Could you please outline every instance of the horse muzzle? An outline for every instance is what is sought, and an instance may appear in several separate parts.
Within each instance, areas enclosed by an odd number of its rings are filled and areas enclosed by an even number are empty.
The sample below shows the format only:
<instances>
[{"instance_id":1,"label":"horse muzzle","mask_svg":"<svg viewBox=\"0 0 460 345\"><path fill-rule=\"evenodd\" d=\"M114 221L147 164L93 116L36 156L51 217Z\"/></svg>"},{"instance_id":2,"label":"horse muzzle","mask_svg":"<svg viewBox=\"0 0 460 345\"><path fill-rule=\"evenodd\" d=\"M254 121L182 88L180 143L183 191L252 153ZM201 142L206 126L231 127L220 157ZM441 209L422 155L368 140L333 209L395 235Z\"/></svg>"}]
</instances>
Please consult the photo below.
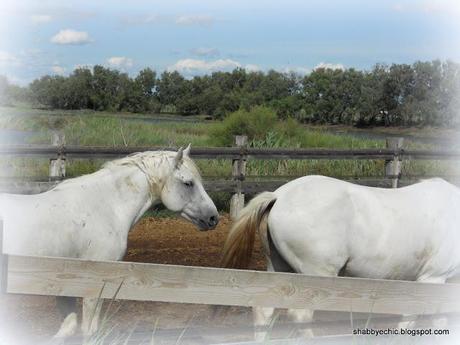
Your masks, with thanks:
<instances>
[{"instance_id":1,"label":"horse muzzle","mask_svg":"<svg viewBox=\"0 0 460 345\"><path fill-rule=\"evenodd\" d=\"M188 214L182 211L181 216L188 220L194 224L198 227L200 231L204 231L211 230L215 229L219 221L219 217L218 214L213 214L213 215L201 218L195 217Z\"/></svg>"}]
</instances>

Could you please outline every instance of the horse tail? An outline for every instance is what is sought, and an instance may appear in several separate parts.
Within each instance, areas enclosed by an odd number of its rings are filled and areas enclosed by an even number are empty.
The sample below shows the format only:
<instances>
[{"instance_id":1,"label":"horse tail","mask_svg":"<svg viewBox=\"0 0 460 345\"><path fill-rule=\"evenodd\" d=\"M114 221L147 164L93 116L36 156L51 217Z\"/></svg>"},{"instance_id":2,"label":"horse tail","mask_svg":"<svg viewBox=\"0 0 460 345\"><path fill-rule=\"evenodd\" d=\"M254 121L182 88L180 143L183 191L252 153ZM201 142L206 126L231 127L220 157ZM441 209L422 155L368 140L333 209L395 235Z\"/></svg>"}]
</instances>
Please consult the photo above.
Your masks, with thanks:
<instances>
[{"instance_id":1,"label":"horse tail","mask_svg":"<svg viewBox=\"0 0 460 345\"><path fill-rule=\"evenodd\" d=\"M228 235L223 250L223 257L221 263L221 267L228 268L246 268L249 266L255 239L255 234L257 230L262 234L266 234L268 229L267 218L270 211L276 200L275 194L271 192L264 192L253 198L245 208L241 212L241 214L235 222Z\"/></svg>"}]
</instances>

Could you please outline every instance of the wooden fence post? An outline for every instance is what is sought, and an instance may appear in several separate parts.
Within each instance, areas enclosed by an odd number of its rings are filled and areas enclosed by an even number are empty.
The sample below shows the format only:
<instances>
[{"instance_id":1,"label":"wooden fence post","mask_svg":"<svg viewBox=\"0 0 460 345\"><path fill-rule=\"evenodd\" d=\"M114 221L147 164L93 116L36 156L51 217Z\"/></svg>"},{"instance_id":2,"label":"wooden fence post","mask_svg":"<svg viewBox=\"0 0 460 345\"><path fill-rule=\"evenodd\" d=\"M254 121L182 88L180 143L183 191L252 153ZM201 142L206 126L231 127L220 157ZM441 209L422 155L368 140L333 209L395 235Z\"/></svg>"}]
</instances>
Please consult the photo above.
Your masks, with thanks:
<instances>
[{"instance_id":1,"label":"wooden fence post","mask_svg":"<svg viewBox=\"0 0 460 345\"><path fill-rule=\"evenodd\" d=\"M66 171L66 162L65 155L63 151L63 148L65 144L65 137L64 133L58 131L54 131L52 135L52 145L58 147L59 149L58 153L57 158L50 159L49 172L49 176L50 180L65 177Z\"/></svg>"},{"instance_id":2,"label":"wooden fence post","mask_svg":"<svg viewBox=\"0 0 460 345\"><path fill-rule=\"evenodd\" d=\"M6 293L7 289L7 284L8 264L8 255L5 255L3 251L3 220L0 219L0 294L2 294Z\"/></svg>"},{"instance_id":3,"label":"wooden fence post","mask_svg":"<svg viewBox=\"0 0 460 345\"><path fill-rule=\"evenodd\" d=\"M243 135L235 136L235 143L237 147L241 148L239 158L232 161L232 177L235 182L236 180L236 193L232 195L230 202L230 215L231 219L236 219L244 205L244 194L242 188L242 182L245 178L246 170L246 160L247 158L243 151L247 144L247 136Z\"/></svg>"},{"instance_id":4,"label":"wooden fence post","mask_svg":"<svg viewBox=\"0 0 460 345\"><path fill-rule=\"evenodd\" d=\"M399 153L397 153L392 160L385 160L385 176L391 180L391 188L397 188L399 180L401 173L401 157ZM394 150L401 150L404 142L404 138L398 137L394 138L386 138L386 148Z\"/></svg>"}]
</instances>

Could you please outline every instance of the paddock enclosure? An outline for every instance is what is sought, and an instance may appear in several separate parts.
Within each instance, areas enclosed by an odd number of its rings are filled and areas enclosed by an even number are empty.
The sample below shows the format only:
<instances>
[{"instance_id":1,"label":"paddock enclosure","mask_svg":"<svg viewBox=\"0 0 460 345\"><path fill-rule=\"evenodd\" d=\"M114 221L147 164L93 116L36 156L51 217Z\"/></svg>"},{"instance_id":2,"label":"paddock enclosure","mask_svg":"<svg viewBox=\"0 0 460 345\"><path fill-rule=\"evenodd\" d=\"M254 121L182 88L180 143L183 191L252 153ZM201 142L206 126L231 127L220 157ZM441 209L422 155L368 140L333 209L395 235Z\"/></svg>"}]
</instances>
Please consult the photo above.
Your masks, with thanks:
<instances>
[{"instance_id":1,"label":"paddock enclosure","mask_svg":"<svg viewBox=\"0 0 460 345\"><path fill-rule=\"evenodd\" d=\"M314 333L313 343L344 343L367 344L370 340L365 336L353 336L352 331L357 328L395 328L401 314L421 315L418 324L429 328L431 318L448 317L450 336L416 338L423 343L447 343L460 334L458 319L460 310L459 285L348 278L325 278L295 274L261 272L265 265L260 247L256 244L251 270L231 270L218 268L221 248L233 217L238 214L244 202L244 194L274 189L285 181L249 182L245 180L245 168L249 159L379 159L385 161L384 178L379 180L355 180L359 183L396 188L412 181L401 178L401 159L460 159L460 152L444 150L432 151L405 151L400 140L389 140L387 149L357 150L319 150L255 149L247 148L245 138L238 137L235 148L192 148L191 155L193 159L216 158L232 160L232 181L203 181L207 191L225 191L233 193L229 215L224 215L217 229L209 232L199 232L190 224L175 218L143 218L130 235L125 262L95 262L72 259L2 255L2 298L1 324L16 327L17 334L43 340L57 329L60 321L51 296L101 297L110 300L115 296L117 300L110 305L109 319L124 331L124 335L112 332L106 339L120 337L134 343L149 343L151 337L161 344L188 344L251 343L253 334L251 306L286 308L308 307L317 310L312 328ZM52 146L0 146L0 155L45 156L50 158L50 179L44 182L25 181L1 182L2 191L32 193L48 189L65 176L65 161L67 157L115 157L154 148L101 148L67 147L59 137ZM269 330L270 338L267 343L304 343L297 338L299 329L306 326L288 322L281 313ZM68 340L68 344L82 342L78 337ZM211 305L227 306L216 311ZM403 345L410 338L400 336Z\"/></svg>"}]
</instances>

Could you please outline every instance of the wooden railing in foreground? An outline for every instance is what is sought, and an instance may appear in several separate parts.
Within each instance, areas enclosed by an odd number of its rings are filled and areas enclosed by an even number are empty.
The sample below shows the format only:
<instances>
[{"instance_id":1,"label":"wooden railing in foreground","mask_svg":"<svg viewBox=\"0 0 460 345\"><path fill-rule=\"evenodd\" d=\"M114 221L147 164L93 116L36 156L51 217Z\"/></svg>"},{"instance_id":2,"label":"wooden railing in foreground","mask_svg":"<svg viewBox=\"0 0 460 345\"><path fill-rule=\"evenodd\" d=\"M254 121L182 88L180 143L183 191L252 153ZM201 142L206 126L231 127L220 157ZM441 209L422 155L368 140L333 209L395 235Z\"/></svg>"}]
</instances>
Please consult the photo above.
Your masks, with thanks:
<instances>
[{"instance_id":1,"label":"wooden railing in foreground","mask_svg":"<svg viewBox=\"0 0 460 345\"><path fill-rule=\"evenodd\" d=\"M310 308L316 310L396 314L431 314L460 312L460 302L458 295L460 284L435 284L401 281L336 277L322 277L297 274L182 266L156 264L121 262L93 261L79 259L10 255L3 253L3 225L0 220L0 276L1 290L6 293L57 296L113 298L131 300L205 304L235 306L257 306L281 308Z\"/></svg>"},{"instance_id":2,"label":"wooden railing in foreground","mask_svg":"<svg viewBox=\"0 0 460 345\"><path fill-rule=\"evenodd\" d=\"M4 255L4 282L6 293L41 295L82 297L98 297L102 288L102 298L112 299L121 283L121 288L116 297L117 299L239 306L258 306L282 308L311 308L317 310L396 314L428 314L460 312L459 284L435 284L399 281L334 277L321 277L298 274L264 272L254 271L137 263L89 261L77 259Z\"/></svg>"}]
</instances>

